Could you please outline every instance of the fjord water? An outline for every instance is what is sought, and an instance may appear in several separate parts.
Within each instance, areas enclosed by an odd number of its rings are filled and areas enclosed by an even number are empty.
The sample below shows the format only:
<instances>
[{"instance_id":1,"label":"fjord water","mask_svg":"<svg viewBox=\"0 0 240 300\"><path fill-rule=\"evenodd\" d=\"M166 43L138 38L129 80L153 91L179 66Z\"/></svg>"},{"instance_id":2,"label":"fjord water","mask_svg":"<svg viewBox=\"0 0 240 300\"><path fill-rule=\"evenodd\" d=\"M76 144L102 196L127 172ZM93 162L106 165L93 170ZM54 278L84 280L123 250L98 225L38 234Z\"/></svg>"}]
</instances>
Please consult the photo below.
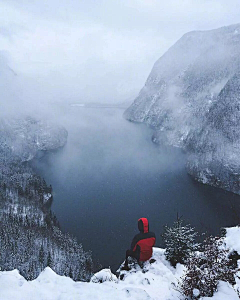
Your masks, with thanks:
<instances>
[{"instance_id":1,"label":"fjord water","mask_svg":"<svg viewBox=\"0 0 240 300\"><path fill-rule=\"evenodd\" d=\"M137 233L137 220L141 217L149 217L150 229L156 233L157 241L157 246L163 246L161 236L165 224L171 225L176 219L177 214L194 227L199 233L218 234L220 227L236 225L240 219L240 197L231 193L197 183L188 176L185 169L185 155L178 149L160 147L151 142L152 130L143 124L136 124L126 121L122 116L124 110L117 108L88 108L73 106L68 106L61 118L62 125L67 129L69 134L66 146L58 151L49 153L37 161L33 162L35 170L46 179L47 183L52 185L54 193L52 208L58 219L63 230L75 235L82 244L85 250L91 250L94 259L99 261L104 267L110 267L115 270L124 259L126 249L129 248L132 237Z\"/></svg>"}]
</instances>

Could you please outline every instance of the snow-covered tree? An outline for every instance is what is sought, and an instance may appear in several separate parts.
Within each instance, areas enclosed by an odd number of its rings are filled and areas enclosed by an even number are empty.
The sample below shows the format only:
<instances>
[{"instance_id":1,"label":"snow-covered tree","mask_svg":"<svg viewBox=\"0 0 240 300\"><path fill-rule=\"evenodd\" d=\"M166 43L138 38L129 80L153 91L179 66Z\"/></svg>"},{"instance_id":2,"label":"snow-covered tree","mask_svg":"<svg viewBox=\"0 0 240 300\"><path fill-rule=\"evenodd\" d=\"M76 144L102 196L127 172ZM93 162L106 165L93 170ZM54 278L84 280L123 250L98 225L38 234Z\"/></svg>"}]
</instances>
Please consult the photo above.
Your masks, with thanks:
<instances>
[{"instance_id":1,"label":"snow-covered tree","mask_svg":"<svg viewBox=\"0 0 240 300\"><path fill-rule=\"evenodd\" d=\"M235 284L235 280L234 276L238 270L232 266L232 263L229 257L229 251L224 247L223 238L215 237L209 237L204 241L203 246L202 252L199 252L196 256L196 253L190 256L186 263L186 271L179 284L177 288L183 295L191 299L198 299L201 297L212 297L217 288L219 281L225 281L231 284Z\"/></svg>"},{"instance_id":2,"label":"snow-covered tree","mask_svg":"<svg viewBox=\"0 0 240 300\"><path fill-rule=\"evenodd\" d=\"M51 268L53 267L53 262L50 251L48 252L47 261L47 266Z\"/></svg>"},{"instance_id":3,"label":"snow-covered tree","mask_svg":"<svg viewBox=\"0 0 240 300\"><path fill-rule=\"evenodd\" d=\"M172 227L166 226L164 228L164 232L162 235L165 245L166 250L165 255L167 260L170 261L171 265L175 267L178 262L184 264L189 257L192 251L198 250L199 244L195 242L195 237L196 239L197 234L192 227L188 224L183 226L183 220L177 216L177 220L174 223Z\"/></svg>"},{"instance_id":4,"label":"snow-covered tree","mask_svg":"<svg viewBox=\"0 0 240 300\"><path fill-rule=\"evenodd\" d=\"M11 148L7 146L5 142L1 141L2 136L0 134L0 266L1 270L11 270L17 268L24 277L29 280L35 279L39 274L47 265L60 275L66 274L68 277L70 268L71 270L70 274L74 280L89 280L93 273L93 262L90 252L85 252L80 244L71 236L62 232L57 219L45 203L44 196L52 192L52 187L47 185L44 179L36 175L28 164L22 164L22 161L13 153Z\"/></svg>"},{"instance_id":5,"label":"snow-covered tree","mask_svg":"<svg viewBox=\"0 0 240 300\"><path fill-rule=\"evenodd\" d=\"M44 259L45 255L43 245L41 245L39 252L39 261L40 265L43 265L44 263Z\"/></svg>"}]
</instances>

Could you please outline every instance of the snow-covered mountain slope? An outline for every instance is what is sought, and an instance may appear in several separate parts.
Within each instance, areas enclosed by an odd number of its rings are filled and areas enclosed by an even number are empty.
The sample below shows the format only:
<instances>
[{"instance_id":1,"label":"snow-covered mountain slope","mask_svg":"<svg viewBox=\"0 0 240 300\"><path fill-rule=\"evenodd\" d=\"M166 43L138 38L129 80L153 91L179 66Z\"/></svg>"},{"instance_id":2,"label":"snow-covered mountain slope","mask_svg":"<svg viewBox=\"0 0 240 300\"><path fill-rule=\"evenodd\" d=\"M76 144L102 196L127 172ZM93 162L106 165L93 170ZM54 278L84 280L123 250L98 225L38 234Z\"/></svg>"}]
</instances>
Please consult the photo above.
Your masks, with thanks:
<instances>
[{"instance_id":1,"label":"snow-covered mountain slope","mask_svg":"<svg viewBox=\"0 0 240 300\"><path fill-rule=\"evenodd\" d=\"M193 131L189 135L187 143L190 155L189 155L187 167L189 173L203 183L207 182L215 186L220 187L238 194L240 194L240 72L230 79L220 93L216 102L210 109L202 129Z\"/></svg>"},{"instance_id":2,"label":"snow-covered mountain slope","mask_svg":"<svg viewBox=\"0 0 240 300\"><path fill-rule=\"evenodd\" d=\"M182 147L195 154L191 156L188 167L189 173L193 175L206 183L213 184L240 194L239 186L232 188L227 182L230 176L236 172L239 176L240 160L236 160L236 148L239 148L239 139L238 134L240 130L239 117L239 88L240 56L240 24L209 31L187 33L156 62L149 76L145 85L134 102L125 112L125 116L128 120L136 122L145 122L156 129L153 139L155 142ZM211 145L212 149L217 146L221 150L209 154L209 144L212 138L215 140ZM228 166L225 178L219 173L224 159L224 166ZM206 168L212 175L212 179L208 178ZM234 170L231 169L233 157L234 155ZM221 184L215 184L214 181L221 181ZM207 158L206 164L201 163ZM212 156L217 157L213 162Z\"/></svg>"},{"instance_id":3,"label":"snow-covered mountain slope","mask_svg":"<svg viewBox=\"0 0 240 300\"><path fill-rule=\"evenodd\" d=\"M152 299L157 300L177 300L182 299L179 293L173 287L172 283L176 283L182 275L184 271L184 267L178 263L176 270L170 266L169 262L165 260L164 249L154 248L153 258L157 261L151 264L147 262L143 269L139 268L129 272L125 271L125 275L123 280L119 279L108 269L101 270L93 276L90 283L80 282L75 282L66 277L57 275L48 267L40 274L38 278L32 281L26 281L16 270L5 272L0 272L0 288L1 286L0 300L33 300L58 300L82 299L105 300L121 300L125 299L148 300ZM213 299L211 300L239 300L236 290L239 286L240 282L237 278L237 283L234 288L226 282L220 282L217 291L212 298L205 297L201 300ZM228 248L232 250L237 250L240 254L240 227L228 228L225 240Z\"/></svg>"},{"instance_id":4,"label":"snow-covered mountain slope","mask_svg":"<svg viewBox=\"0 0 240 300\"><path fill-rule=\"evenodd\" d=\"M93 263L90 252L84 251L82 245L77 242L75 238L61 231L59 223L56 217L49 208L52 198L52 187L47 185L44 179L34 173L30 165L22 162L32 159L39 151L52 150L62 146L66 143L67 135L67 130L47 122L38 121L32 118L12 118L8 117L0 120L0 239L0 267L4 270L11 270L17 267L22 276L28 279L35 279L41 272L48 265L60 275L66 274L74 279L89 280L93 273Z\"/></svg>"},{"instance_id":5,"label":"snow-covered mountain slope","mask_svg":"<svg viewBox=\"0 0 240 300\"><path fill-rule=\"evenodd\" d=\"M0 130L1 134L0 139L0 143L8 145L12 150L14 155L18 156L22 161L26 161L30 160L35 157L38 151L42 151L53 150L58 148L64 146L67 140L67 131L63 128L50 123L37 120L30 117L20 118L8 118L0 119Z\"/></svg>"}]
</instances>

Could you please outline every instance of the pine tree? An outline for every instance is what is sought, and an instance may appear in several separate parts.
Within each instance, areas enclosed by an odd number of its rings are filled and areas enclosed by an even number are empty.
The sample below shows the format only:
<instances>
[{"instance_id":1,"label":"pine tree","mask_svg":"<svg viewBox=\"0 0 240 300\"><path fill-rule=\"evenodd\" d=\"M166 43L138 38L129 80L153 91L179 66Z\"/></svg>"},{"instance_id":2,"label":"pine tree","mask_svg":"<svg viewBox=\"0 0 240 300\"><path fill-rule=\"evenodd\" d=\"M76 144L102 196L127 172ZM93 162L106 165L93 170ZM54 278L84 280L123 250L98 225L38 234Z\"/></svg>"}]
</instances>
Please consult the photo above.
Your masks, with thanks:
<instances>
[{"instance_id":1,"label":"pine tree","mask_svg":"<svg viewBox=\"0 0 240 300\"><path fill-rule=\"evenodd\" d=\"M43 245L41 245L39 252L39 262L41 265L42 267L44 263L44 257L45 257Z\"/></svg>"},{"instance_id":2,"label":"pine tree","mask_svg":"<svg viewBox=\"0 0 240 300\"><path fill-rule=\"evenodd\" d=\"M73 274L72 269L70 266L68 277L73 278Z\"/></svg>"},{"instance_id":3,"label":"pine tree","mask_svg":"<svg viewBox=\"0 0 240 300\"><path fill-rule=\"evenodd\" d=\"M182 226L183 220L177 216L177 220L174 223L172 227L164 226L164 232L162 235L166 248L165 255L167 260L170 261L171 265L175 267L177 263L184 264L189 256L190 256L191 252L198 250L199 244L194 241L198 233L194 231L194 229L189 225Z\"/></svg>"},{"instance_id":4,"label":"pine tree","mask_svg":"<svg viewBox=\"0 0 240 300\"><path fill-rule=\"evenodd\" d=\"M48 252L47 261L47 266L51 268L52 268L53 264L53 262L50 251Z\"/></svg>"}]
</instances>

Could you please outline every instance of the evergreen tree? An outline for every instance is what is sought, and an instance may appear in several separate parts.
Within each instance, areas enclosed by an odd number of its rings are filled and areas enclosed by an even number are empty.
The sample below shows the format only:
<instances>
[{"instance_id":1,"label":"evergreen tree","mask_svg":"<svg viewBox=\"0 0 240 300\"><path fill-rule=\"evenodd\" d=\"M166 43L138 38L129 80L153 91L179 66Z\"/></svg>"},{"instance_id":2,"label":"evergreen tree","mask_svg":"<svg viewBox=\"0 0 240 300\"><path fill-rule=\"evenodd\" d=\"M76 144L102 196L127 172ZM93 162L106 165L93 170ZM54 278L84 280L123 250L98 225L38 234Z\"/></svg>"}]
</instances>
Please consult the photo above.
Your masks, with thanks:
<instances>
[{"instance_id":1,"label":"evergreen tree","mask_svg":"<svg viewBox=\"0 0 240 300\"><path fill-rule=\"evenodd\" d=\"M39 252L39 262L43 267L44 261L44 257L45 257L43 245L41 245Z\"/></svg>"},{"instance_id":2,"label":"evergreen tree","mask_svg":"<svg viewBox=\"0 0 240 300\"><path fill-rule=\"evenodd\" d=\"M166 250L165 255L167 260L170 261L171 265L175 267L177 263L184 264L190 255L192 251L198 250L199 244L195 242L195 237L196 239L197 234L191 226L187 225L183 226L183 220L177 216L177 220L174 223L172 227L164 226L164 232L162 235L165 245Z\"/></svg>"},{"instance_id":3,"label":"evergreen tree","mask_svg":"<svg viewBox=\"0 0 240 300\"><path fill-rule=\"evenodd\" d=\"M72 269L70 266L68 277L73 278L73 274Z\"/></svg>"},{"instance_id":4,"label":"evergreen tree","mask_svg":"<svg viewBox=\"0 0 240 300\"><path fill-rule=\"evenodd\" d=\"M52 268L53 262L50 251L48 252L47 261L47 265L48 267Z\"/></svg>"}]
</instances>

